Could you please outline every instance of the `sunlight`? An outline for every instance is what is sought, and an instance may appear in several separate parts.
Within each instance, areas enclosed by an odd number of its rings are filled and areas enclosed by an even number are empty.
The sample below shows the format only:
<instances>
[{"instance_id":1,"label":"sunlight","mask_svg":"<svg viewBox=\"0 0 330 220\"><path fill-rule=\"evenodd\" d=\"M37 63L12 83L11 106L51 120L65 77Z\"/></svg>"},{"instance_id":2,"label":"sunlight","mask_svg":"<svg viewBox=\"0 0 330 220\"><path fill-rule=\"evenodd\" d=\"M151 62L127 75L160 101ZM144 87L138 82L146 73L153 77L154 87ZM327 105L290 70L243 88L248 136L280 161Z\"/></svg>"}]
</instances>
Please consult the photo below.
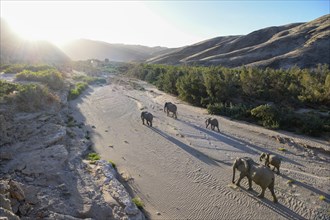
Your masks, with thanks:
<instances>
[{"instance_id":1,"label":"sunlight","mask_svg":"<svg viewBox=\"0 0 330 220\"><path fill-rule=\"evenodd\" d=\"M170 21L165 20L165 18L155 12L144 2L134 2L125 1L121 2L111 1L92 2L82 1L83 2L71 1L66 2L60 1L56 2L50 1L39 1L33 2L15 1L11 2L7 1L1 1L1 15L8 23L13 30L23 38L30 40L45 40L50 41L58 45L75 39L84 38L103 41L111 43L139 44L143 45L156 46L163 45L163 41L175 45L185 45L199 40L193 34L185 32L174 23Z\"/></svg>"}]
</instances>

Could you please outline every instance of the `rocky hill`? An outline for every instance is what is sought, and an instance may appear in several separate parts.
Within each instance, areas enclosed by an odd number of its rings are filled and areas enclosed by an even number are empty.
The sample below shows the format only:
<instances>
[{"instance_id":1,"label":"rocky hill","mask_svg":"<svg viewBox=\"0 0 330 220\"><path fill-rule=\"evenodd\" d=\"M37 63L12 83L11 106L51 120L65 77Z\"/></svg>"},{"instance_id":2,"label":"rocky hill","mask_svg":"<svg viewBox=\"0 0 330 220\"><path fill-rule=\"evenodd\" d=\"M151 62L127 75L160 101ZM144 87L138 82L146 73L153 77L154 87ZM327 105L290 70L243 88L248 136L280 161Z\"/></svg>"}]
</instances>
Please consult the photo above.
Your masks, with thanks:
<instances>
[{"instance_id":1,"label":"rocky hill","mask_svg":"<svg viewBox=\"0 0 330 220\"><path fill-rule=\"evenodd\" d=\"M129 61L143 61L154 56L156 56L161 52L168 49L163 47L150 47L138 45L113 44L100 41L96 41L85 39L80 39L71 42L61 47L61 48L71 59L76 60L98 59L101 60L108 59L112 61L126 62Z\"/></svg>"},{"instance_id":2,"label":"rocky hill","mask_svg":"<svg viewBox=\"0 0 330 220\"><path fill-rule=\"evenodd\" d=\"M297 23L274 27L270 27L255 31L247 35L237 36L218 37L188 46L176 49L176 50L157 56L146 61L149 63L155 63L176 65L181 64L221 65L229 67L235 67L243 65L263 67L282 68L287 68L293 65L301 67L312 67L319 63L325 64L330 64L330 15L325 15L315 20L305 23Z\"/></svg>"},{"instance_id":3,"label":"rocky hill","mask_svg":"<svg viewBox=\"0 0 330 220\"><path fill-rule=\"evenodd\" d=\"M1 34L0 43L1 41L0 53L1 63L17 62L30 63L46 63L53 64L66 62L70 60L68 56L65 54L58 48L54 45L46 41L28 41L21 38L14 32L10 28L6 22L1 18Z\"/></svg>"}]
</instances>

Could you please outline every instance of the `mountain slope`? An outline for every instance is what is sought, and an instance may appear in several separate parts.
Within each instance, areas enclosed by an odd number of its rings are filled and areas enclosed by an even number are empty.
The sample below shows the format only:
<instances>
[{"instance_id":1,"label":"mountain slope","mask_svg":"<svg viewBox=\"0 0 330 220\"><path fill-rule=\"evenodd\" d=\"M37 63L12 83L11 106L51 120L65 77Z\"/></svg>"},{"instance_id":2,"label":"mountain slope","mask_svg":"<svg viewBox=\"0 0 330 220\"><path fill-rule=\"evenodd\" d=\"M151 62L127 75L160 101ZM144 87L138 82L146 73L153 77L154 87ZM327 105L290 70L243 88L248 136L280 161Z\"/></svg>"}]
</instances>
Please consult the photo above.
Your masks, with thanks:
<instances>
[{"instance_id":1,"label":"mountain slope","mask_svg":"<svg viewBox=\"0 0 330 220\"><path fill-rule=\"evenodd\" d=\"M100 41L96 41L85 39L79 39L81 40L76 40L69 43L61 47L61 48L71 59L76 60L98 59L101 60L108 59L112 61L123 61L121 62L130 61L143 61L153 56L155 56L160 52L165 50L168 48L160 47L151 47L136 45L112 44Z\"/></svg>"},{"instance_id":2,"label":"mountain slope","mask_svg":"<svg viewBox=\"0 0 330 220\"><path fill-rule=\"evenodd\" d=\"M0 53L1 63L23 62L26 63L44 63L53 64L66 62L70 60L66 54L65 54L58 48L52 44L46 41L27 41L20 38L13 32L5 21L1 18L1 32L0 43L1 41Z\"/></svg>"},{"instance_id":3,"label":"mountain slope","mask_svg":"<svg viewBox=\"0 0 330 220\"><path fill-rule=\"evenodd\" d=\"M243 65L252 66L280 68L286 68L295 65L302 67L312 67L319 63L323 63L330 64L330 15L326 15L313 21L305 23L298 23L275 27L270 27L255 31L247 35L239 36L218 37L185 47L176 49L177 50L147 60L148 63L158 63L175 65L180 64L222 65L230 67L235 67Z\"/></svg>"}]
</instances>

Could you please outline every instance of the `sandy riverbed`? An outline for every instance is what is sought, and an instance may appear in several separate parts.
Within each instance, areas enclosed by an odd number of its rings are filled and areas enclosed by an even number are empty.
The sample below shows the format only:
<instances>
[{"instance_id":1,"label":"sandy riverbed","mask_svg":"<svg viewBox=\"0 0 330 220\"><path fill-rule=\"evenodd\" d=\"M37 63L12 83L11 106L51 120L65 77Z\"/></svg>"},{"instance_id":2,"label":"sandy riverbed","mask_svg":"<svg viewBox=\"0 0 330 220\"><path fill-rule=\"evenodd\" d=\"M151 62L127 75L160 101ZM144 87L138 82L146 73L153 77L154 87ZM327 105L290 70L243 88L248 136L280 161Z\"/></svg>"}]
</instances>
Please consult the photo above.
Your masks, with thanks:
<instances>
[{"instance_id":1,"label":"sandy riverbed","mask_svg":"<svg viewBox=\"0 0 330 220\"><path fill-rule=\"evenodd\" d=\"M190 106L175 98L162 92L143 82L121 78L112 78L107 86L91 88L83 97L71 103L76 110L75 118L89 126L96 151L105 159L112 159L116 164L119 171L135 193L144 202L147 215L152 219L309 219L329 219L330 208L329 203L330 178L329 155L308 149L304 146L329 149L329 142L291 134L287 132L271 131L258 126L229 120L223 117L216 117L220 123L220 133L206 129L204 121L209 116L205 109ZM247 181L243 179L241 188L231 187L232 170L231 166L233 161L236 157L247 156L253 158L257 163L260 152L269 152L283 157L281 175L275 175L275 192L279 201L278 205L273 203L270 192L266 190L265 199L260 199L255 196L260 192L260 187L254 184L254 191L247 191ZM178 120L167 116L163 111L163 105L166 100L178 104ZM149 111L155 116L152 128L142 125L140 114L142 109ZM326 200L319 200L320 195L325 196ZM281 146L287 151L278 151ZM293 183L287 182L294 179Z\"/></svg>"}]
</instances>

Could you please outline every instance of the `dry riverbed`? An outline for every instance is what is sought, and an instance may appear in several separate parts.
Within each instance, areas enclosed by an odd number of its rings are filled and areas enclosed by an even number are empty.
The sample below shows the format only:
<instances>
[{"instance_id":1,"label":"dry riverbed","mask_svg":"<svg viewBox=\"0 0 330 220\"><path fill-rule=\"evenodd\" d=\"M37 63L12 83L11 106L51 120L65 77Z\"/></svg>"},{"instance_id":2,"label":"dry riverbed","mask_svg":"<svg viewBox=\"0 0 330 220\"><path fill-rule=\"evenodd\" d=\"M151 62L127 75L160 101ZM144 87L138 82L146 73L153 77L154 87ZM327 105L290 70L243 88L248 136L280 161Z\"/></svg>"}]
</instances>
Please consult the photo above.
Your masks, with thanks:
<instances>
[{"instance_id":1,"label":"dry riverbed","mask_svg":"<svg viewBox=\"0 0 330 220\"><path fill-rule=\"evenodd\" d=\"M89 126L89 133L95 149L103 159L114 161L124 180L128 183L130 190L144 202L146 215L152 219L329 219L330 162L329 149L329 142L281 131L271 131L255 125L230 120L223 117L216 117L220 123L220 134L205 128L204 120L209 116L205 109L190 106L174 97L170 96L143 82L137 80L115 77L110 79L110 84L102 87L90 88L83 97L71 103L75 119ZM257 162L261 152L267 152L278 155L283 158L280 175L275 175L275 192L279 200L278 204L273 204L270 192L266 190L265 199L260 199L255 196L260 192L260 187L254 184L254 191L247 191L247 181L243 179L241 189L231 185L233 159L237 157L249 156ZM163 111L163 106L166 101L170 101L178 105L178 120L168 117ZM152 128L141 124L140 114L142 110L146 110L155 115Z\"/></svg>"}]
</instances>

